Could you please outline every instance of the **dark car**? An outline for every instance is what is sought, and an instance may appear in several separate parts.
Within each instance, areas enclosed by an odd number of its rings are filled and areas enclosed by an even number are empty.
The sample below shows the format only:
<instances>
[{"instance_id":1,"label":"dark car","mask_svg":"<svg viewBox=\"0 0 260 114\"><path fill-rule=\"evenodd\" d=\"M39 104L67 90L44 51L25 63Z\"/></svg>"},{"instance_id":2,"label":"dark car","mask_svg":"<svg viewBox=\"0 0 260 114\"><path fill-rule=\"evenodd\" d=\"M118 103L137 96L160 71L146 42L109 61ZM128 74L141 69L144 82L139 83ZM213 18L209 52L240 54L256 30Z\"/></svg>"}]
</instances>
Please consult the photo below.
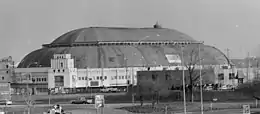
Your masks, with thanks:
<instances>
[{"instance_id":1,"label":"dark car","mask_svg":"<svg viewBox=\"0 0 260 114\"><path fill-rule=\"evenodd\" d=\"M71 103L72 104L93 104L94 103L94 99L92 98L80 97L80 98L76 100L72 100Z\"/></svg>"}]
</instances>

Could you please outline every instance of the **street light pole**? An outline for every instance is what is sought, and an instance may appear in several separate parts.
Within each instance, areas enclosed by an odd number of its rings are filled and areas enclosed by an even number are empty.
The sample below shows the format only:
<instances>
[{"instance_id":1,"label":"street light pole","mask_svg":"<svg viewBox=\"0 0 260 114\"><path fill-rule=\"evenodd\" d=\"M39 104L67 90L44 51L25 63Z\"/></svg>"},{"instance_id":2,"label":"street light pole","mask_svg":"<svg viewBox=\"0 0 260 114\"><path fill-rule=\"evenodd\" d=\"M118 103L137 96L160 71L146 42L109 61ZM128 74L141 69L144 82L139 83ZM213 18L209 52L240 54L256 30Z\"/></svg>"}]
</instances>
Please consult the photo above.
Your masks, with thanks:
<instances>
[{"instance_id":1,"label":"street light pole","mask_svg":"<svg viewBox=\"0 0 260 114\"><path fill-rule=\"evenodd\" d=\"M202 82L202 69L201 56L200 49L201 49L200 45L202 44L198 44L199 46L198 50L199 48L199 55L198 53L199 57L199 61L200 67L199 73L200 77L200 92L201 106L201 114L203 114L203 95Z\"/></svg>"},{"instance_id":2,"label":"street light pole","mask_svg":"<svg viewBox=\"0 0 260 114\"><path fill-rule=\"evenodd\" d=\"M185 66L184 61L184 53L183 55L184 51L183 53L184 49L183 51L183 46L181 46L181 50L182 62L182 71L183 85L183 95L184 109L184 114L186 114L186 94L185 90L186 92L185 87L185 75L184 64Z\"/></svg>"}]
</instances>

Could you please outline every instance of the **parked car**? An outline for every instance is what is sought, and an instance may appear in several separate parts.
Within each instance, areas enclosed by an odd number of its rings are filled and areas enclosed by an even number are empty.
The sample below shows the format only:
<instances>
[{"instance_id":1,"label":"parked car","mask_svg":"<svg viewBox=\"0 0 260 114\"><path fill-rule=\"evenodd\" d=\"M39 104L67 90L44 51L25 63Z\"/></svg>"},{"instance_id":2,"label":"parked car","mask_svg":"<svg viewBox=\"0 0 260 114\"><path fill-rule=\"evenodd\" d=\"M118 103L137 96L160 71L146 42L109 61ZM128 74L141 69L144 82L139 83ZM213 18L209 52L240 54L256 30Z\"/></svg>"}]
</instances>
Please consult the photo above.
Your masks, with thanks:
<instances>
[{"instance_id":1,"label":"parked car","mask_svg":"<svg viewBox=\"0 0 260 114\"><path fill-rule=\"evenodd\" d=\"M220 87L220 90L227 90L229 88L225 85L224 85Z\"/></svg>"},{"instance_id":2,"label":"parked car","mask_svg":"<svg viewBox=\"0 0 260 114\"><path fill-rule=\"evenodd\" d=\"M204 89L207 91L209 91L213 90L213 87L212 86L208 86Z\"/></svg>"},{"instance_id":3,"label":"parked car","mask_svg":"<svg viewBox=\"0 0 260 114\"><path fill-rule=\"evenodd\" d=\"M92 98L81 97L75 100L73 100L72 99L71 104L93 104L94 103L94 99Z\"/></svg>"},{"instance_id":4,"label":"parked car","mask_svg":"<svg viewBox=\"0 0 260 114\"><path fill-rule=\"evenodd\" d=\"M5 105L12 105L12 101L10 100L0 100L0 104Z\"/></svg>"},{"instance_id":5,"label":"parked car","mask_svg":"<svg viewBox=\"0 0 260 114\"><path fill-rule=\"evenodd\" d=\"M100 91L105 93L116 92L120 92L120 90L116 88L103 88L105 89L101 89Z\"/></svg>"}]
</instances>

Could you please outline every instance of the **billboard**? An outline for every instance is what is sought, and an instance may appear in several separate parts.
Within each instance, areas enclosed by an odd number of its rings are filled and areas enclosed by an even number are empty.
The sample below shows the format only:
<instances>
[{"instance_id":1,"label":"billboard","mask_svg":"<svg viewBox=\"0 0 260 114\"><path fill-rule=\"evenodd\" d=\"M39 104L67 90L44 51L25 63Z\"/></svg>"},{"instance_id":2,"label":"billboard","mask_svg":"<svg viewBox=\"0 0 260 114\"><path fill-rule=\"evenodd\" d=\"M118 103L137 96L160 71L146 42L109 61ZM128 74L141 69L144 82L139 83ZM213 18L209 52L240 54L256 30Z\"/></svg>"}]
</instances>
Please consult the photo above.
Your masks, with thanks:
<instances>
[{"instance_id":1,"label":"billboard","mask_svg":"<svg viewBox=\"0 0 260 114\"><path fill-rule=\"evenodd\" d=\"M181 59L179 55L175 54L166 54L166 57L169 63L181 63Z\"/></svg>"}]
</instances>

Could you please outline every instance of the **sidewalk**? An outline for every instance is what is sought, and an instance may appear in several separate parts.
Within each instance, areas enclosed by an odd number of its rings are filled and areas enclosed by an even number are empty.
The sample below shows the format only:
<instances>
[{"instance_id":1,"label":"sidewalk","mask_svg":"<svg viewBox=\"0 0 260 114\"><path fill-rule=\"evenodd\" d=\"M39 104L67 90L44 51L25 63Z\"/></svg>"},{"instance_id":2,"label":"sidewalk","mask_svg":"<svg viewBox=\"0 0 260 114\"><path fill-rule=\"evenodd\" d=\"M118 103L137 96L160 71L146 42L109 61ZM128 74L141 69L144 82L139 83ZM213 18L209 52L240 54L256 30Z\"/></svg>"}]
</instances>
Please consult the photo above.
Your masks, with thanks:
<instances>
[{"instance_id":1,"label":"sidewalk","mask_svg":"<svg viewBox=\"0 0 260 114\"><path fill-rule=\"evenodd\" d=\"M73 110L69 112L72 112L72 114L98 114L102 114L100 111L100 109L98 113L97 112L97 110L95 109L81 109L79 110ZM103 114L131 114L135 114L133 113L122 110L118 110L110 108L106 108L106 106L103 110Z\"/></svg>"}]
</instances>

